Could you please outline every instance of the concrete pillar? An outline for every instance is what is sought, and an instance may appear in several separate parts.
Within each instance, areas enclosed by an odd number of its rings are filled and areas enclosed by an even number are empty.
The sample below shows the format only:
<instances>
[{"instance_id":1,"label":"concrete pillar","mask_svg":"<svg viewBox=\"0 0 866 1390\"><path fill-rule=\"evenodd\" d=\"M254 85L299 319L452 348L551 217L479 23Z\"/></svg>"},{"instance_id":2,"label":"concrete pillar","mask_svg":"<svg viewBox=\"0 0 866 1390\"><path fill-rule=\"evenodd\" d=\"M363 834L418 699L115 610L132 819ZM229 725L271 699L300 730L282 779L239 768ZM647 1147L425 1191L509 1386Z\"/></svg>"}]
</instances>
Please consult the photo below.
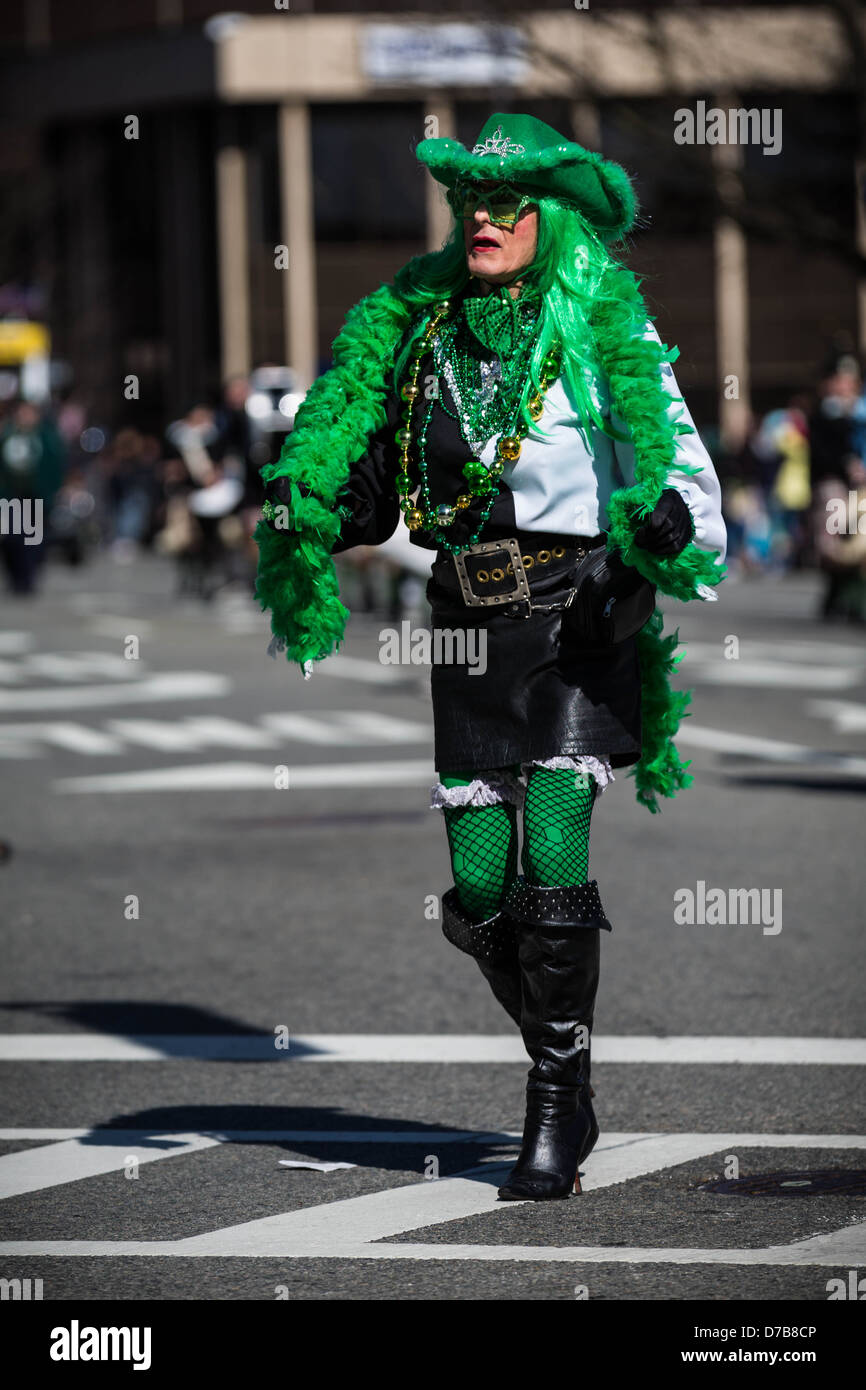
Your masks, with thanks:
<instances>
[{"instance_id":1,"label":"concrete pillar","mask_svg":"<svg viewBox=\"0 0 866 1390\"><path fill-rule=\"evenodd\" d=\"M238 145L229 144L218 149L216 164L216 176L222 377L249 373L251 366L251 349L246 155Z\"/></svg>"},{"instance_id":2,"label":"concrete pillar","mask_svg":"<svg viewBox=\"0 0 866 1390\"><path fill-rule=\"evenodd\" d=\"M59 353L68 357L74 369L76 392L86 402L94 420L115 420L124 408L123 385L122 332L116 291L118 268L112 256L110 228L109 137L103 129L89 122L72 123L60 167L65 208L66 234L63 240L66 262L64 269L66 317L66 335L60 334Z\"/></svg>"},{"instance_id":3,"label":"concrete pillar","mask_svg":"<svg viewBox=\"0 0 866 1390\"><path fill-rule=\"evenodd\" d=\"M856 245L860 255L866 259L866 160L855 162ZM866 275L861 273L858 280L857 294L858 342L859 353L866 359Z\"/></svg>"},{"instance_id":4,"label":"concrete pillar","mask_svg":"<svg viewBox=\"0 0 866 1390\"><path fill-rule=\"evenodd\" d=\"M451 232L452 216L445 197L444 187L428 173L426 183L426 246L429 251L439 250ZM424 104L424 136L435 138L456 138L456 116L454 102L437 94L428 96Z\"/></svg>"},{"instance_id":5,"label":"concrete pillar","mask_svg":"<svg viewBox=\"0 0 866 1390\"><path fill-rule=\"evenodd\" d=\"M278 114L278 141L281 193L282 241L288 249L288 268L282 271L285 354L286 364L299 372L302 387L310 385L318 373L318 334L312 167L309 106L304 102L289 102L281 105Z\"/></svg>"},{"instance_id":6,"label":"concrete pillar","mask_svg":"<svg viewBox=\"0 0 866 1390\"><path fill-rule=\"evenodd\" d=\"M722 209L717 216L714 228L714 250L717 365L721 378L719 393L719 422L722 441L727 447L735 447L745 440L751 408L749 357L749 292L746 236L735 214L744 198L741 175L743 151L737 143L711 146L716 186ZM714 105L729 111L739 104L731 93L717 95Z\"/></svg>"},{"instance_id":7,"label":"concrete pillar","mask_svg":"<svg viewBox=\"0 0 866 1390\"><path fill-rule=\"evenodd\" d=\"M200 250L212 233L212 215L206 194L207 172L201 159L196 117L192 111L175 111L155 118L154 127L160 176L157 194L159 237L158 269L164 333L170 351L162 370L164 405L171 420L185 414L192 405L207 399L216 365L208 309L213 290Z\"/></svg>"}]
</instances>

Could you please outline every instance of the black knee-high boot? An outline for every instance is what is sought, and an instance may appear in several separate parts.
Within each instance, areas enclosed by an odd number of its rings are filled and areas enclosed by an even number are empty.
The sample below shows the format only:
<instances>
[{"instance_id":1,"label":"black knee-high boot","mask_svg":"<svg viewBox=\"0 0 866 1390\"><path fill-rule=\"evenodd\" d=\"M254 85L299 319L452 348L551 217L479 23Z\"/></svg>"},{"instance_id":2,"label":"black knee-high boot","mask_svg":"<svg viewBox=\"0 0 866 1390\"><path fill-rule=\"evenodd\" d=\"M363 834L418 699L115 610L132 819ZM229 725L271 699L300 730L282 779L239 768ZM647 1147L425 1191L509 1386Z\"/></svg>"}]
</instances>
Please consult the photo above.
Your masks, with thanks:
<instances>
[{"instance_id":1,"label":"black knee-high boot","mask_svg":"<svg viewBox=\"0 0 866 1390\"><path fill-rule=\"evenodd\" d=\"M522 988L521 1029L526 1049L534 1064L528 1075L526 1115L522 1147L514 1170L498 1192L504 1200L543 1200L569 1197L572 1190L580 1191L578 1167L599 1138L589 1083L589 1048L599 973L600 929L611 930L602 907L595 880L579 886L541 887L527 884L521 876L509 891L502 908L518 925L518 949Z\"/></svg>"},{"instance_id":2,"label":"black knee-high boot","mask_svg":"<svg viewBox=\"0 0 866 1390\"><path fill-rule=\"evenodd\" d=\"M521 1027L522 995L520 969L518 959L518 927L508 914L500 911L481 922L474 922L463 910L455 886L442 896L442 929L447 941L474 958L497 1000L517 1025Z\"/></svg>"}]
</instances>

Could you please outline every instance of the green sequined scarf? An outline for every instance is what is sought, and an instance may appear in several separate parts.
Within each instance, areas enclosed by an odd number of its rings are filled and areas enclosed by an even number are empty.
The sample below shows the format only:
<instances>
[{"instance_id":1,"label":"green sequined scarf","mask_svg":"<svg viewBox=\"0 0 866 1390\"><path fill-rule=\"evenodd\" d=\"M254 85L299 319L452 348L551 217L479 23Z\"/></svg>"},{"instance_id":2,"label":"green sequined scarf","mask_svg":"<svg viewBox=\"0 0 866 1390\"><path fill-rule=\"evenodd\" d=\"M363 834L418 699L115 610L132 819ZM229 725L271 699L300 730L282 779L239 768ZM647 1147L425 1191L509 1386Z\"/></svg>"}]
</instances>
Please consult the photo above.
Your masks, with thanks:
<instances>
[{"instance_id":1,"label":"green sequined scarf","mask_svg":"<svg viewBox=\"0 0 866 1390\"><path fill-rule=\"evenodd\" d=\"M536 323L541 306L538 293L530 294L525 291L515 298L504 286L487 294L467 294L462 301L462 315L480 345L505 362L509 361L525 335L526 329Z\"/></svg>"}]
</instances>

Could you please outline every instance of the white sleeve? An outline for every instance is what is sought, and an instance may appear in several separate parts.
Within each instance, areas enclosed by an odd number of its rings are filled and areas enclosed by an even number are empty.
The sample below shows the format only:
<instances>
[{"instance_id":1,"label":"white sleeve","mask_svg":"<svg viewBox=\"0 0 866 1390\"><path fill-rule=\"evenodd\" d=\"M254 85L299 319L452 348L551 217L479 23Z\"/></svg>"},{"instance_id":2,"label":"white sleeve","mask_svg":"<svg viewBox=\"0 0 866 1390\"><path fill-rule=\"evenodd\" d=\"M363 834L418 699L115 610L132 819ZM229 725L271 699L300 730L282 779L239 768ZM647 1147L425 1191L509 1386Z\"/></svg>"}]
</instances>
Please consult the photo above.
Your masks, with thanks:
<instances>
[{"instance_id":1,"label":"white sleeve","mask_svg":"<svg viewBox=\"0 0 866 1390\"><path fill-rule=\"evenodd\" d=\"M680 492L689 508L695 528L694 544L703 550L720 552L721 562L725 559L727 540L726 529L722 513L721 489L713 463L695 427L693 419L681 395L670 363L664 363L661 369L663 387L670 398L667 414L670 420L690 426L694 432L676 436L674 462L667 475L667 484ZM615 454L626 485L633 486L635 465L633 443L614 441ZM619 433L628 433L627 427L613 409L610 420ZM648 320L643 338L661 341L654 325ZM682 471L682 465L699 466L700 472L691 475Z\"/></svg>"}]
</instances>

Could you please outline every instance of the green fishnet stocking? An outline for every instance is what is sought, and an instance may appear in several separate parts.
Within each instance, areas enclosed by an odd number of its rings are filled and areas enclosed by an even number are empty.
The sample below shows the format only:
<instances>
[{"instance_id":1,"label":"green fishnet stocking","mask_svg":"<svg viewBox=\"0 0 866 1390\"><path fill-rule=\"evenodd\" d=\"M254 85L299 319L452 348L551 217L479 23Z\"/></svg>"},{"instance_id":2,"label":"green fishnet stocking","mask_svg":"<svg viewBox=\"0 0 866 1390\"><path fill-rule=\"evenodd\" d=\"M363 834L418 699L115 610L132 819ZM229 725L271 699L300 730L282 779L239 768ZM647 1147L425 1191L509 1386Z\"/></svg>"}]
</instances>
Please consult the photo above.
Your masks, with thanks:
<instances>
[{"instance_id":1,"label":"green fishnet stocking","mask_svg":"<svg viewBox=\"0 0 866 1390\"><path fill-rule=\"evenodd\" d=\"M573 886L587 882L590 822L596 784L592 778L570 769L530 768L524 808L522 867L527 882L539 886Z\"/></svg>"},{"instance_id":2,"label":"green fishnet stocking","mask_svg":"<svg viewBox=\"0 0 866 1390\"><path fill-rule=\"evenodd\" d=\"M485 806L443 807L454 880L460 902L467 914L477 921L485 920L495 914L517 871L517 809L511 802ZM441 777L444 786L468 785L472 778Z\"/></svg>"}]
</instances>

